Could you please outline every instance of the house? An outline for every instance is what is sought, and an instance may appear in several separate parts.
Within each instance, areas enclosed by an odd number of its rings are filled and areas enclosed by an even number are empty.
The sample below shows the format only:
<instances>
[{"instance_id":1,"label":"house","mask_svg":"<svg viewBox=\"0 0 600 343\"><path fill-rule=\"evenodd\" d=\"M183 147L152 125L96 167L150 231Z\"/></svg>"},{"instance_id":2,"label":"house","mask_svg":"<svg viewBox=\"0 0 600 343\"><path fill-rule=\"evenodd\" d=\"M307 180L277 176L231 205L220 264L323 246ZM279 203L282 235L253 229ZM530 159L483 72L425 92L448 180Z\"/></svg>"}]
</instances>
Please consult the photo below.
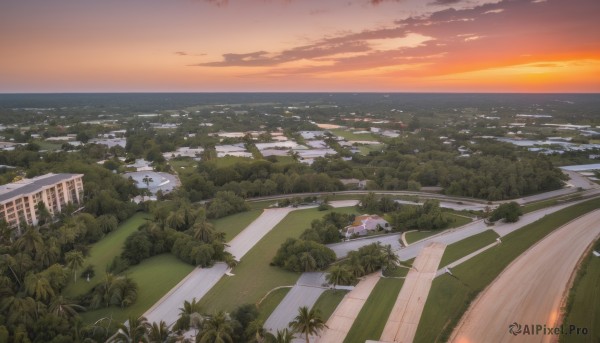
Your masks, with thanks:
<instances>
[{"instance_id":1,"label":"house","mask_svg":"<svg viewBox=\"0 0 600 343\"><path fill-rule=\"evenodd\" d=\"M362 236L367 235L371 231L376 231L380 229L387 231L391 231L391 227L389 223L378 215L370 215L364 214L356 217L353 223L342 230L342 234L347 238L350 238L354 236Z\"/></svg>"}]
</instances>

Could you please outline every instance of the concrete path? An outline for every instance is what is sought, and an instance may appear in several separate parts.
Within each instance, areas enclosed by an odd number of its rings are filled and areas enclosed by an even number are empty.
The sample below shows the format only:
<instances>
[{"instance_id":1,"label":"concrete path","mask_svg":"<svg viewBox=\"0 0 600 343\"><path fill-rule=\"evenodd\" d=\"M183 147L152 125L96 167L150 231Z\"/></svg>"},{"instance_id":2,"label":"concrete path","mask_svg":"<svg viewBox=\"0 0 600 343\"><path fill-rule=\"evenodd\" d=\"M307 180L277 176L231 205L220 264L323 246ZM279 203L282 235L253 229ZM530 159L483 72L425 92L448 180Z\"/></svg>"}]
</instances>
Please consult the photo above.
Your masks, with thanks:
<instances>
[{"instance_id":1,"label":"concrete path","mask_svg":"<svg viewBox=\"0 0 600 343\"><path fill-rule=\"evenodd\" d=\"M596 210L561 227L529 249L510 264L482 293L473 303L453 333L450 341L457 342L548 342L555 340L557 336L540 334L535 335L511 334L508 327L516 322L515 329L520 325L545 325L550 328L560 325L561 304L567 293L569 281L582 255L591 242L600 234L600 211Z\"/></svg>"},{"instance_id":2,"label":"concrete path","mask_svg":"<svg viewBox=\"0 0 600 343\"><path fill-rule=\"evenodd\" d=\"M380 341L387 342L404 342L408 343L413 342L423 309L433 280L445 249L446 245L435 242L431 242L424 248L416 258L413 266L408 273L385 326L381 336Z\"/></svg>"},{"instance_id":3,"label":"concrete path","mask_svg":"<svg viewBox=\"0 0 600 343\"><path fill-rule=\"evenodd\" d=\"M368 275L356 285L356 287L345 296L335 310L329 319L326 324L328 326L317 340L320 343L338 343L343 342L364 304L380 278L379 272Z\"/></svg>"},{"instance_id":4,"label":"concrete path","mask_svg":"<svg viewBox=\"0 0 600 343\"><path fill-rule=\"evenodd\" d=\"M158 322L163 319L169 325L175 322L178 318L179 310L182 306L185 300L190 301L194 298L200 300L219 280L226 273L227 269L226 265L222 263L217 263L211 268L196 268L182 280L147 311L143 315L151 322ZM262 214L245 229L230 241L226 250L230 252L239 260L263 237L269 232L288 214L293 211L317 207L315 206L305 206L307 207L265 209ZM343 200L330 202L331 207L346 207L355 206L359 200Z\"/></svg>"}]
</instances>

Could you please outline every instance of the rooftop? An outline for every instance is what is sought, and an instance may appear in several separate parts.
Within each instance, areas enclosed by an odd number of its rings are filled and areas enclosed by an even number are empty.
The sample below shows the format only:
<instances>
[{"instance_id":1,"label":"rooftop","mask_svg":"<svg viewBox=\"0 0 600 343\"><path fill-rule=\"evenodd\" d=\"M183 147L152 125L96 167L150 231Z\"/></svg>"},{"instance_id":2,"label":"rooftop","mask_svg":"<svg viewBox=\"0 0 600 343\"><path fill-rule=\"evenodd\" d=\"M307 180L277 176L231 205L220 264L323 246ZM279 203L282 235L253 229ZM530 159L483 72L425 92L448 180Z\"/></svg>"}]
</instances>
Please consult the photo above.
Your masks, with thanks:
<instances>
[{"instance_id":1,"label":"rooftop","mask_svg":"<svg viewBox=\"0 0 600 343\"><path fill-rule=\"evenodd\" d=\"M56 174L51 173L29 179L25 179L0 186L0 202L2 202L21 195L28 194L43 188L44 187L53 185L57 183L71 179L78 176L83 176L83 174L68 174L66 173Z\"/></svg>"}]
</instances>

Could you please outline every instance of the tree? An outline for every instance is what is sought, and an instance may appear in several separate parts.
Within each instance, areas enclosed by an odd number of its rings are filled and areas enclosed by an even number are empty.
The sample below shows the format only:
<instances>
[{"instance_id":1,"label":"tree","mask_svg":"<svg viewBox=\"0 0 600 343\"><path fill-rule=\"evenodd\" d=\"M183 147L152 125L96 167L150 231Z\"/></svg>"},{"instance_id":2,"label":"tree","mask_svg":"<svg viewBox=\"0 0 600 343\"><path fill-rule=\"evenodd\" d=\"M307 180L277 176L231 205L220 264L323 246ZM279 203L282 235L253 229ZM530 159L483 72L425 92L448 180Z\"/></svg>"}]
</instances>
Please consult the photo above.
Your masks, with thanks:
<instances>
[{"instance_id":1,"label":"tree","mask_svg":"<svg viewBox=\"0 0 600 343\"><path fill-rule=\"evenodd\" d=\"M187 301L187 300L183 302L183 307L179 308L180 312L179 317L175 325L176 328L182 330L189 330L191 326L199 320L197 320L200 316L201 310L200 303L194 297L191 302Z\"/></svg>"},{"instance_id":2,"label":"tree","mask_svg":"<svg viewBox=\"0 0 600 343\"><path fill-rule=\"evenodd\" d=\"M292 343L294 337L293 333L286 328L282 330L277 330L276 335L271 334L269 333L267 334L268 340L269 342L274 343Z\"/></svg>"},{"instance_id":3,"label":"tree","mask_svg":"<svg viewBox=\"0 0 600 343\"><path fill-rule=\"evenodd\" d=\"M66 318L64 319L75 317L79 314L77 313L85 310L85 308L73 302L66 298L61 295L55 297L51 300L49 308L48 307L49 312L61 318Z\"/></svg>"},{"instance_id":4,"label":"tree","mask_svg":"<svg viewBox=\"0 0 600 343\"><path fill-rule=\"evenodd\" d=\"M76 282L77 278L77 274L76 270L82 266L84 262L84 257L81 251L73 250L74 251L67 252L65 255L65 259L67 263L68 268L71 269L74 275L74 282Z\"/></svg>"},{"instance_id":5,"label":"tree","mask_svg":"<svg viewBox=\"0 0 600 343\"><path fill-rule=\"evenodd\" d=\"M492 212L490 217L490 221L494 222L503 219L507 222L511 223L513 222L517 222L522 214L521 208L519 204L515 202L511 202L507 203L502 204Z\"/></svg>"},{"instance_id":6,"label":"tree","mask_svg":"<svg viewBox=\"0 0 600 343\"><path fill-rule=\"evenodd\" d=\"M19 251L27 253L32 257L42 249L44 245L43 239L38 230L32 227L30 227L16 240L14 245Z\"/></svg>"},{"instance_id":7,"label":"tree","mask_svg":"<svg viewBox=\"0 0 600 343\"><path fill-rule=\"evenodd\" d=\"M309 309L305 306L298 309L298 315L294 319L289 325L295 333L299 333L305 335L306 343L310 343L309 339L309 335L317 335L322 330L328 326L323 322L320 311L313 309Z\"/></svg>"},{"instance_id":8,"label":"tree","mask_svg":"<svg viewBox=\"0 0 600 343\"><path fill-rule=\"evenodd\" d=\"M133 317L129 317L127 325L122 323L118 323L118 333L108 342L115 343L131 343L148 342L147 336L150 325L145 317L139 317L141 318Z\"/></svg>"},{"instance_id":9,"label":"tree","mask_svg":"<svg viewBox=\"0 0 600 343\"><path fill-rule=\"evenodd\" d=\"M387 244L389 245L382 246L381 249L383 260L384 258L383 264L383 268L387 270L388 269L396 267L400 262L400 260L396 253L393 251L391 245Z\"/></svg>"},{"instance_id":10,"label":"tree","mask_svg":"<svg viewBox=\"0 0 600 343\"><path fill-rule=\"evenodd\" d=\"M267 331L264 327L264 321L257 319L248 324L248 326L246 329L246 336L249 343L263 343L266 339L266 335Z\"/></svg>"},{"instance_id":11,"label":"tree","mask_svg":"<svg viewBox=\"0 0 600 343\"><path fill-rule=\"evenodd\" d=\"M206 243L212 242L215 231L211 223L205 220L197 220L195 224L194 224L192 228L194 231L194 238L198 239Z\"/></svg>"},{"instance_id":12,"label":"tree","mask_svg":"<svg viewBox=\"0 0 600 343\"><path fill-rule=\"evenodd\" d=\"M156 343L168 343L175 342L176 338L172 334L168 326L165 322L161 320L160 323L153 322L151 326L148 335L149 342Z\"/></svg>"},{"instance_id":13,"label":"tree","mask_svg":"<svg viewBox=\"0 0 600 343\"><path fill-rule=\"evenodd\" d=\"M343 284L348 284L352 282L353 276L348 267L339 264L333 266L329 269L329 273L326 275L326 279L329 284L334 288L338 285Z\"/></svg>"},{"instance_id":14,"label":"tree","mask_svg":"<svg viewBox=\"0 0 600 343\"><path fill-rule=\"evenodd\" d=\"M202 330L200 334L199 343L233 343L232 335L233 333L233 329L231 323L227 318L224 312L221 311L204 321Z\"/></svg>"},{"instance_id":15,"label":"tree","mask_svg":"<svg viewBox=\"0 0 600 343\"><path fill-rule=\"evenodd\" d=\"M46 301L55 295L55 292L47 278L40 273L29 273L25 278L24 282L26 291L28 295L39 301Z\"/></svg>"}]
</instances>

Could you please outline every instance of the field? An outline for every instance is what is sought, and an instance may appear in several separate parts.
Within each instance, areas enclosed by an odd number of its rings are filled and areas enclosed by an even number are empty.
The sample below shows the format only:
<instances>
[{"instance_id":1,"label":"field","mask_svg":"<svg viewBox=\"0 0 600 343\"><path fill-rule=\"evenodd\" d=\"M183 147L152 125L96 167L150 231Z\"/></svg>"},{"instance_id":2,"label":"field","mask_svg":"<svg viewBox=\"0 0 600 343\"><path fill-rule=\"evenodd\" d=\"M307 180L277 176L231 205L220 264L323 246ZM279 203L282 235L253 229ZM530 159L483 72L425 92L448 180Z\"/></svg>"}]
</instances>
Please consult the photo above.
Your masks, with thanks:
<instances>
[{"instance_id":1,"label":"field","mask_svg":"<svg viewBox=\"0 0 600 343\"><path fill-rule=\"evenodd\" d=\"M309 227L312 220L320 218L330 211L319 211L315 208L291 212L270 232L244 256L239 264L232 271L235 276L221 279L201 300L201 304L208 314L220 310L230 311L241 304L258 302L267 292L276 287L281 286L294 285L300 274L287 271L281 268L269 265L277 250L284 241L289 238L299 237L302 232ZM333 209L334 212L355 213L354 207Z\"/></svg>"},{"instance_id":2,"label":"field","mask_svg":"<svg viewBox=\"0 0 600 343\"><path fill-rule=\"evenodd\" d=\"M250 162L254 160L252 158L244 157L229 156L225 156L212 160L215 162L216 166L220 168L223 167L229 167L241 162Z\"/></svg>"},{"instance_id":3,"label":"field","mask_svg":"<svg viewBox=\"0 0 600 343\"><path fill-rule=\"evenodd\" d=\"M405 239L409 245L413 243L421 240L439 233L442 231L436 231L432 230L430 231L417 231L407 232L405 235Z\"/></svg>"},{"instance_id":4,"label":"field","mask_svg":"<svg viewBox=\"0 0 600 343\"><path fill-rule=\"evenodd\" d=\"M194 266L185 263L170 254L162 254L144 260L140 264L130 268L126 271L126 275L137 282L139 287L137 301L131 306L127 308L112 307L83 313L82 316L84 322L91 323L101 318L108 317L117 322L124 322L129 316L140 316L181 280L194 269Z\"/></svg>"},{"instance_id":5,"label":"field","mask_svg":"<svg viewBox=\"0 0 600 343\"><path fill-rule=\"evenodd\" d=\"M396 298L403 284L403 279L380 279L368 298L355 321L344 342L345 343L363 343L367 340L378 340L382 333L390 313L395 303Z\"/></svg>"},{"instance_id":6,"label":"field","mask_svg":"<svg viewBox=\"0 0 600 343\"><path fill-rule=\"evenodd\" d=\"M426 238L440 233L445 230L431 230L429 231L415 231L406 233L405 238L408 244L411 244L418 241ZM460 227L469 223L473 220L462 215L458 215L454 213L450 212L444 212L444 216L451 218L453 221L447 228L453 228Z\"/></svg>"},{"instance_id":7,"label":"field","mask_svg":"<svg viewBox=\"0 0 600 343\"><path fill-rule=\"evenodd\" d=\"M357 134L349 130L343 129L334 129L332 130L328 130L333 134L344 138L347 140L368 141L378 141L377 137L373 134L371 133Z\"/></svg>"},{"instance_id":8,"label":"field","mask_svg":"<svg viewBox=\"0 0 600 343\"><path fill-rule=\"evenodd\" d=\"M226 241L230 241L232 239L244 229L257 218L260 216L263 210L259 208L255 208L247 211L235 214L214 220L212 222L216 230L219 231L225 232L226 236Z\"/></svg>"},{"instance_id":9,"label":"field","mask_svg":"<svg viewBox=\"0 0 600 343\"><path fill-rule=\"evenodd\" d=\"M586 328L590 331L585 336L567 335L561 336L561 342L596 342L600 341L600 314L597 310L600 306L600 258L595 256L590 252L584 260L582 264L570 293L565 318L563 322L566 326L573 325L580 328ZM597 250L600 245L596 244Z\"/></svg>"},{"instance_id":10,"label":"field","mask_svg":"<svg viewBox=\"0 0 600 343\"><path fill-rule=\"evenodd\" d=\"M121 254L123 245L127 237L134 232L145 222L148 215L144 213L138 213L133 216L119 225L119 227L91 246L88 257L84 260L83 268L88 265L93 265L95 270L95 276L91 278L89 283L81 279L75 283L71 283L64 289L64 295L70 297L74 297L88 292L93 286L101 281L104 276L106 268L112 261L114 257Z\"/></svg>"},{"instance_id":11,"label":"field","mask_svg":"<svg viewBox=\"0 0 600 343\"><path fill-rule=\"evenodd\" d=\"M600 199L595 199L555 212L504 237L502 244L493 249L485 251L453 269L454 276L444 275L434 280L416 335L416 342L433 342L439 340L447 340L452 330L477 294L490 284L506 266L531 246L557 228L571 220L600 207Z\"/></svg>"},{"instance_id":12,"label":"field","mask_svg":"<svg viewBox=\"0 0 600 343\"><path fill-rule=\"evenodd\" d=\"M494 243L499 236L492 230L488 230L483 232L447 246L445 250L439 265L440 268L449 264L471 253L492 243Z\"/></svg>"},{"instance_id":13,"label":"field","mask_svg":"<svg viewBox=\"0 0 600 343\"><path fill-rule=\"evenodd\" d=\"M347 290L326 290L317 300L312 309L316 309L320 311L323 321L326 322L335 310L343 298L348 292Z\"/></svg>"}]
</instances>

